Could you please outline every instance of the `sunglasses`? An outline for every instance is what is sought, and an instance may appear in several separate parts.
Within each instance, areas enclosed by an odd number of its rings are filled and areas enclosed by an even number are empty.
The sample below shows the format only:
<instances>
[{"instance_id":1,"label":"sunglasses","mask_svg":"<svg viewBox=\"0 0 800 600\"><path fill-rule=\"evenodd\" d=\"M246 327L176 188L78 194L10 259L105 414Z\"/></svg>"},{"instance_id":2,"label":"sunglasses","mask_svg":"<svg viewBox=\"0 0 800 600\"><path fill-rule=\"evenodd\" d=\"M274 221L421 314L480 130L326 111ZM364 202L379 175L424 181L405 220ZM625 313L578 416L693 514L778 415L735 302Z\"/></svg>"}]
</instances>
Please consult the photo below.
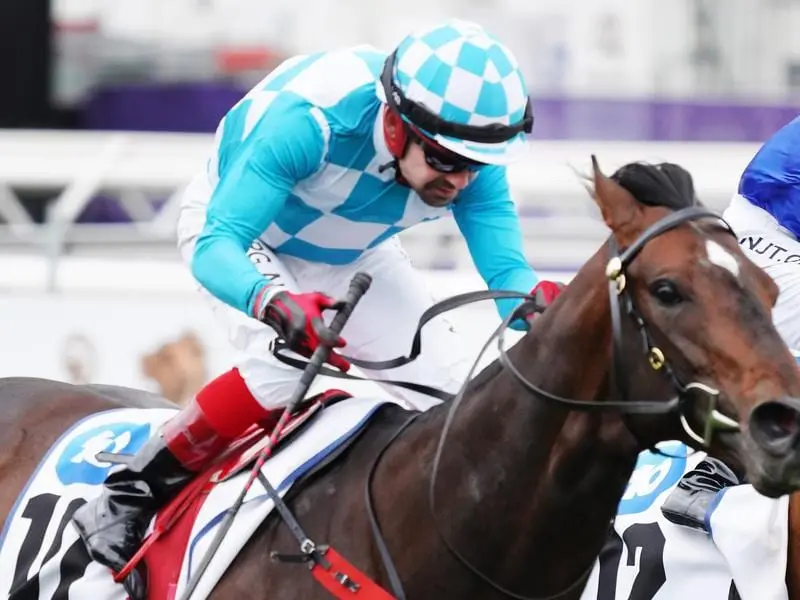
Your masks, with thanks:
<instances>
[{"instance_id":1,"label":"sunglasses","mask_svg":"<svg viewBox=\"0 0 800 600\"><path fill-rule=\"evenodd\" d=\"M465 158L447 150L435 143L425 138L420 134L412 129L410 132L413 142L420 146L423 151L425 161L427 165L437 172L446 174L461 173L467 171L475 172L486 164Z\"/></svg>"}]
</instances>

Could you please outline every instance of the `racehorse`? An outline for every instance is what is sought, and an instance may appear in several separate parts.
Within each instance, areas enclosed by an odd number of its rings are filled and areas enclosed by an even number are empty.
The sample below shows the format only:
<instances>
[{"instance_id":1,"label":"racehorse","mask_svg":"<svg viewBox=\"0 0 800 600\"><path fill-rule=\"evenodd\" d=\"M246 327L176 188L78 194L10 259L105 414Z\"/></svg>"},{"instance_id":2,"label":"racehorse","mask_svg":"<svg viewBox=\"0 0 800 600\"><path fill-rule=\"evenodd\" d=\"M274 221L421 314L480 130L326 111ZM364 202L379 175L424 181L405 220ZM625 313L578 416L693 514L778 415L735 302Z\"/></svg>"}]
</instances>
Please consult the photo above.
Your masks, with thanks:
<instances>
[{"instance_id":1,"label":"racehorse","mask_svg":"<svg viewBox=\"0 0 800 600\"><path fill-rule=\"evenodd\" d=\"M312 538L331 545L378 584L408 598L579 598L640 451L661 440L682 439L741 467L758 491L775 496L800 487L800 460L792 442L797 431L800 382L794 359L771 323L770 311L778 292L772 280L742 254L733 235L716 214L696 205L691 176L677 165L629 164L607 179L593 158L593 196L612 235L576 275L568 287L513 347L469 382L455 399L415 416L392 404L377 410L367 428L336 462L292 490L286 501ZM41 458L62 432L86 415L121 406L153 406L159 402L137 391L72 385L37 379L11 379L0 382L0 514L5 516ZM305 599L330 597L303 569L269 560L270 550L291 551L297 543L280 520L271 517L260 525L221 579L211 597ZM391 582L394 572L403 590Z\"/></svg>"}]
</instances>

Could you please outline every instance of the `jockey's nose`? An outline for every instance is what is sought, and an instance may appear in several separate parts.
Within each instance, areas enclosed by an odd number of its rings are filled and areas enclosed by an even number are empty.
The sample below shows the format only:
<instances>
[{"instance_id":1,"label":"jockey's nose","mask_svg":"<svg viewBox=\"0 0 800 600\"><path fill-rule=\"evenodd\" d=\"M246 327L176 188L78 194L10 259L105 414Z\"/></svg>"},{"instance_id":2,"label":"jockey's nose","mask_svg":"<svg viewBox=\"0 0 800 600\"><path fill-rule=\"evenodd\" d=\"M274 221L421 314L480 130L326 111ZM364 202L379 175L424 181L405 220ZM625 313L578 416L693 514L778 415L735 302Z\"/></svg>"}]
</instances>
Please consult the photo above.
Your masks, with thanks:
<instances>
[{"instance_id":1,"label":"jockey's nose","mask_svg":"<svg viewBox=\"0 0 800 600\"><path fill-rule=\"evenodd\" d=\"M469 183L472 177L472 173L469 171L464 171L462 172L454 173L450 173L445 176L445 179L453 186L457 189L460 190L466 187Z\"/></svg>"}]
</instances>

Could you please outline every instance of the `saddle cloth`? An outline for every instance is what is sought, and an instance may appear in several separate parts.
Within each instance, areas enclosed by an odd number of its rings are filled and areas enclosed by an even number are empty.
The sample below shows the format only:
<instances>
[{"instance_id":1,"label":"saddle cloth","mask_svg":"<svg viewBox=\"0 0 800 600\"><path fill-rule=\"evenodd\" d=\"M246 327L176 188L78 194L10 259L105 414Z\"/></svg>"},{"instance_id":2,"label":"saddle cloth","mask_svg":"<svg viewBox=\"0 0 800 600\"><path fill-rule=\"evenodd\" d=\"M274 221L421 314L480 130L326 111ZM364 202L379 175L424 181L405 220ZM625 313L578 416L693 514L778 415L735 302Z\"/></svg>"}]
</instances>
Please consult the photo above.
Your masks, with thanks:
<instances>
[{"instance_id":1,"label":"saddle cloth","mask_svg":"<svg viewBox=\"0 0 800 600\"><path fill-rule=\"evenodd\" d=\"M69 518L78 507L100 493L103 481L114 465L96 459L97 452L133 454L163 422L175 413L175 409L119 409L91 415L62 435L45 456L17 500L0 533L0 597L12 600L67 600L77 598L91 598L95 600L124 600L128 597L121 584L114 583L112 572L89 558ZM278 447L261 471L283 497L293 483L320 463L361 429L385 400L371 397L345 399L326 407L284 446ZM210 546L224 514L240 494L249 473L249 467L211 487L191 512L190 531L180 549L172 545L152 546L151 552L173 553L172 557L147 554L151 580L159 575L152 570L181 558L178 582L160 599L181 598L186 585ZM243 505L194 592L192 600L206 598L252 534L275 506L257 480L248 491Z\"/></svg>"},{"instance_id":2,"label":"saddle cloth","mask_svg":"<svg viewBox=\"0 0 800 600\"><path fill-rule=\"evenodd\" d=\"M657 446L675 459L648 452L641 453L619 506L613 529L595 567L581 600L685 600L699 598L706 600L789 600L785 580L788 544L788 496L772 499L760 495L748 483L725 488L718 492L705 519L710 533L674 524L662 515L661 506L684 474L696 466L706 454L693 452L680 442L670 442Z\"/></svg>"}]
</instances>

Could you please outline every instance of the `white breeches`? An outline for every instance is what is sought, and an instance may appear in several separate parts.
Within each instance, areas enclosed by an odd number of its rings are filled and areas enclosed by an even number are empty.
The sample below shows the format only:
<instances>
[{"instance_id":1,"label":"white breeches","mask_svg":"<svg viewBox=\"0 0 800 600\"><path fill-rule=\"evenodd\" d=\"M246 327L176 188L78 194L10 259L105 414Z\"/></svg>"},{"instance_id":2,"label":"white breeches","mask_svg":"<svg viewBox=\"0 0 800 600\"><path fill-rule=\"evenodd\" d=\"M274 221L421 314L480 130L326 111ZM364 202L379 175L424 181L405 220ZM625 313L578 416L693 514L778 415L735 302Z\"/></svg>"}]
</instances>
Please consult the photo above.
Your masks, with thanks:
<instances>
[{"instance_id":1,"label":"white breeches","mask_svg":"<svg viewBox=\"0 0 800 600\"><path fill-rule=\"evenodd\" d=\"M308 262L291 256L277 256L260 240L252 244L247 254L264 276L277 276L288 289L295 292L322 292L336 299L343 299L354 274L361 270L372 276L372 285L356 307L342 334L348 345L340 352L358 359L374 361L408 355L419 318L434 301L422 275L414 269L397 239L391 239L364 254L351 264L339 266ZM235 363L254 397L267 409L284 406L290 400L302 372L276 359L270 349L277 335L271 328L219 300L198 284L201 292L211 306L216 319L224 327L235 350ZM452 393L457 392L470 365L464 352L465 342L446 317L437 317L426 325L422 334L422 352L416 361L392 370L355 372L372 378L410 381L440 388ZM188 202L181 211L178 228L179 247L185 262L190 263L196 239L204 220L202 207ZM399 404L423 410L440 402L432 397L386 384L384 388ZM332 379L332 386L347 389L346 384L339 386ZM333 311L326 311L328 321L333 317Z\"/></svg>"}]
</instances>

